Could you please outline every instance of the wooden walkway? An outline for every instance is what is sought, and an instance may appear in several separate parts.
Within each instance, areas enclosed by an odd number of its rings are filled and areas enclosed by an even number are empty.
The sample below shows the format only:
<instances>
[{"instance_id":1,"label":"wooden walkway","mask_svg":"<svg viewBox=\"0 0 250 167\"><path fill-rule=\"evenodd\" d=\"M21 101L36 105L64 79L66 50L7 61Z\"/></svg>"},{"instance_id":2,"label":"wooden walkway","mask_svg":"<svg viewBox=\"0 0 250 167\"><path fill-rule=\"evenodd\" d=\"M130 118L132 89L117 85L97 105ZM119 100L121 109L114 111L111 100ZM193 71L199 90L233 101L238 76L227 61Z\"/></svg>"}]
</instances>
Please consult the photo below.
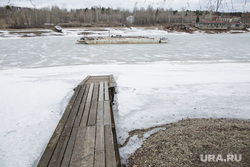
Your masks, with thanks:
<instances>
[{"instance_id":1,"label":"wooden walkway","mask_svg":"<svg viewBox=\"0 0 250 167\"><path fill-rule=\"evenodd\" d=\"M75 88L75 92L70 101L44 152L39 162L38 167L57 167L61 166L79 167L111 167L120 166L120 159L115 129L112 107L113 98L116 84L112 75L106 76L89 76L85 79Z\"/></svg>"}]
</instances>

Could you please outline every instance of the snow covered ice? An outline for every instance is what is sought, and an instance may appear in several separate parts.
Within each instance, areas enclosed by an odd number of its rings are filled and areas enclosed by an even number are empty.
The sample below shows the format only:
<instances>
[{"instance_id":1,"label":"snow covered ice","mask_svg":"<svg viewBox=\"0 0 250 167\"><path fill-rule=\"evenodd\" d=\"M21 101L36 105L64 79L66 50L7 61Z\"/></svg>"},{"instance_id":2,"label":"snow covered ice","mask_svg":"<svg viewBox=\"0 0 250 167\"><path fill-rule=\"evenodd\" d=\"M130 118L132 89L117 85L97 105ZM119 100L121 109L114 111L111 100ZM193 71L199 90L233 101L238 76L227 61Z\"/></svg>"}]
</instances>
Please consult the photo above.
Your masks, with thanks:
<instances>
[{"instance_id":1,"label":"snow covered ice","mask_svg":"<svg viewBox=\"0 0 250 167\"><path fill-rule=\"evenodd\" d=\"M113 74L117 83L118 92L117 96L118 108L115 118L119 144L123 144L128 136L128 132L137 129L147 128L172 122L187 118L227 118L250 119L250 74L250 33L234 34L209 34L197 33L193 34L179 33L169 33L159 30L148 30L140 28L129 29L108 29L115 34L130 35L167 36L170 40L171 44L149 45L75 45L75 41L81 37L74 30L65 32L63 36L49 36L22 38L15 35L0 38L0 99L1 103L0 108L0 164L7 167L18 166L22 167L35 166L44 150L67 104L73 93L73 89L88 75L98 75ZM139 147L141 142L135 135L126 147L120 149L122 157L125 158ZM105 35L105 31L100 32L93 31L93 35ZM149 135L145 134L145 138Z\"/></svg>"}]
</instances>

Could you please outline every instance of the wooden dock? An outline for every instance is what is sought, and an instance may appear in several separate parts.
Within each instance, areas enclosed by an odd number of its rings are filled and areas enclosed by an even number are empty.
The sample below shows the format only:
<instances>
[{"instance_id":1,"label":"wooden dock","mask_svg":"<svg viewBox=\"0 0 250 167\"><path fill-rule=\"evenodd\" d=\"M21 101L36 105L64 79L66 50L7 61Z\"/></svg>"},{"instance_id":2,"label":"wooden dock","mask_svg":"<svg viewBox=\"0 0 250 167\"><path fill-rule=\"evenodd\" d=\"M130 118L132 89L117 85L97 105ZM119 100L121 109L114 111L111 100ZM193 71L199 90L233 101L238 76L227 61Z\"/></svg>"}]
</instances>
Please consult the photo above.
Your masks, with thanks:
<instances>
[{"instance_id":1,"label":"wooden dock","mask_svg":"<svg viewBox=\"0 0 250 167\"><path fill-rule=\"evenodd\" d=\"M116 135L112 106L113 99L115 91L116 84L112 75L106 76L89 76L85 79L74 89L75 91L68 105L49 142L38 164L38 167L80 167L111 167L120 166L120 159Z\"/></svg>"}]
</instances>

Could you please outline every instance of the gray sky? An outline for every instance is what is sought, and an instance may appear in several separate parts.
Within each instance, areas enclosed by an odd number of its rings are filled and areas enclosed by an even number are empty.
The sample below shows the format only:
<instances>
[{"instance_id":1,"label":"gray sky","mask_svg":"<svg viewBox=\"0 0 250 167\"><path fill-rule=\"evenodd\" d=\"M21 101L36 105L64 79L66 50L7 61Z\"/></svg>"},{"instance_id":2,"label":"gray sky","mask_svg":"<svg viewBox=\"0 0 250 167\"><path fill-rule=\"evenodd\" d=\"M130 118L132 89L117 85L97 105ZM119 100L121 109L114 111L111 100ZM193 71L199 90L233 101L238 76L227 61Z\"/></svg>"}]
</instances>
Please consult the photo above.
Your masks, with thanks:
<instances>
[{"instance_id":1,"label":"gray sky","mask_svg":"<svg viewBox=\"0 0 250 167\"><path fill-rule=\"evenodd\" d=\"M175 10L183 10L181 9L190 10L208 10L212 9L215 10L216 6L217 0L30 0L0 0L0 5L3 6L8 5L12 5L26 7L34 7L33 4L38 8L51 6L53 5L57 5L62 8L72 9L81 8L89 8L95 6L107 7L116 8L127 9L132 10L135 6L138 8L144 7L145 9L149 4L155 8L162 8L167 9L171 8ZM237 12L250 11L250 0L221 0L221 5L220 3L219 11L224 12L222 11L229 12Z\"/></svg>"}]
</instances>

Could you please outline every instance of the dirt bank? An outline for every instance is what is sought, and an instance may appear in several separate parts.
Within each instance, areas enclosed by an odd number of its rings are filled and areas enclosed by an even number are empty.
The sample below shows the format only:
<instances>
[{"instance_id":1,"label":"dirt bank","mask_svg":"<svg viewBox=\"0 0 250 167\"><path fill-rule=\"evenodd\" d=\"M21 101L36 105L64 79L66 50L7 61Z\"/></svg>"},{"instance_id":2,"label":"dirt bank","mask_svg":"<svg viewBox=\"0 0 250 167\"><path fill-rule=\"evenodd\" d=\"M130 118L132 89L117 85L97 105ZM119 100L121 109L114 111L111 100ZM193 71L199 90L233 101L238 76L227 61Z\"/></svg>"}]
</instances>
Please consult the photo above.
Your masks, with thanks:
<instances>
[{"instance_id":1,"label":"dirt bank","mask_svg":"<svg viewBox=\"0 0 250 167\"><path fill-rule=\"evenodd\" d=\"M128 166L132 167L153 166L157 167L162 166L248 166L250 163L250 121L238 120L214 119L187 119L175 123L164 125L166 129L159 131L145 140L141 148L139 148L131 157L130 155ZM231 162L231 159L226 158L232 154L238 161ZM214 155L210 163L206 157L209 154Z\"/></svg>"}]
</instances>

